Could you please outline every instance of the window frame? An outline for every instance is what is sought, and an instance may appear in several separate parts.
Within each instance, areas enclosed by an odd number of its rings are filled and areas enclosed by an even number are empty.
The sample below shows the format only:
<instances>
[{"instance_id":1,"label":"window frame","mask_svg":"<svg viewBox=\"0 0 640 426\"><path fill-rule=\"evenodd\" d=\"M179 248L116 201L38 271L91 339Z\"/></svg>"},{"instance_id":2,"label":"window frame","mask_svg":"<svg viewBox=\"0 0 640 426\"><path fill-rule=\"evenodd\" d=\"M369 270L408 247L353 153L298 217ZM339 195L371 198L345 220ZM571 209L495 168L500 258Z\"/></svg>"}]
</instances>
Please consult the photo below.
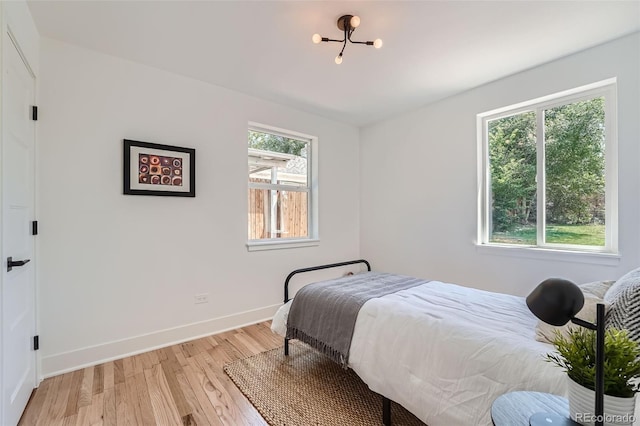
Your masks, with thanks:
<instances>
[{"instance_id":1,"label":"window frame","mask_svg":"<svg viewBox=\"0 0 640 426\"><path fill-rule=\"evenodd\" d=\"M589 254L588 258L593 259L594 255L600 256L607 261L618 259L618 182L617 111L617 94L616 79L613 78L483 113L477 115L478 149L478 229L476 245L483 248L499 248L495 252L519 251L528 256L535 252L537 256L555 255L559 252L585 254ZM543 111L552 108L595 98L604 97L605 123L605 246L585 246L546 242L546 193L544 119ZM490 121L531 111L536 113L536 158L537 202L537 240L536 245L514 244L490 242L490 233L492 216L491 203L491 180L490 175L488 125Z\"/></svg>"},{"instance_id":2,"label":"window frame","mask_svg":"<svg viewBox=\"0 0 640 426\"><path fill-rule=\"evenodd\" d=\"M247 179L247 192L252 189L267 190L277 190L293 192L307 192L307 237L264 238L251 240L247 238L246 247L250 251L305 247L319 245L318 206L318 138L311 135L254 122L248 122L247 131L266 133L300 141L308 144L307 157L307 186L253 182ZM250 207L247 203L247 213ZM247 177L249 171L247 164Z\"/></svg>"}]
</instances>

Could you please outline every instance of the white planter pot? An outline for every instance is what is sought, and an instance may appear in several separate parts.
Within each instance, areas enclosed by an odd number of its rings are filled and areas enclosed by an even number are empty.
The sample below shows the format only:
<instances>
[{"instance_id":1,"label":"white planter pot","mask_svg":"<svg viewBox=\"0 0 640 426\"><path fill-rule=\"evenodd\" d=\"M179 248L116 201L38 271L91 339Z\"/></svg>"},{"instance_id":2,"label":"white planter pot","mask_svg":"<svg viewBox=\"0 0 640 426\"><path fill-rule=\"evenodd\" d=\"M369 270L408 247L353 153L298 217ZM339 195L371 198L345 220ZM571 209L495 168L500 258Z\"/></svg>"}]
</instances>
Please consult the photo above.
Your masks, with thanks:
<instances>
[{"instance_id":1,"label":"white planter pot","mask_svg":"<svg viewBox=\"0 0 640 426\"><path fill-rule=\"evenodd\" d=\"M592 426L595 422L595 392L578 384L571 379L568 379L569 407L570 415L573 420L586 426ZM623 398L606 395L604 395L604 426L629 426L633 425L636 400L635 394L632 398Z\"/></svg>"}]
</instances>

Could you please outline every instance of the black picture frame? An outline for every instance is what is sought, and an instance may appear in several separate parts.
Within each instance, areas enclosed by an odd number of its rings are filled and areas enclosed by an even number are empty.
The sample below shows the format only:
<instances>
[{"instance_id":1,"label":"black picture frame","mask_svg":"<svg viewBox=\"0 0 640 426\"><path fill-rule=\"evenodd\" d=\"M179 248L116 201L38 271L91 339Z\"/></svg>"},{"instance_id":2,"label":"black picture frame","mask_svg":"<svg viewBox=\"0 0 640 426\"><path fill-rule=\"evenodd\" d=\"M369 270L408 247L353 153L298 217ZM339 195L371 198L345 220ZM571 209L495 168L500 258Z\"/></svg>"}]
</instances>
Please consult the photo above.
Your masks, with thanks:
<instances>
[{"instance_id":1,"label":"black picture frame","mask_svg":"<svg viewBox=\"0 0 640 426\"><path fill-rule=\"evenodd\" d=\"M124 139L123 166L123 194L131 195L195 197L195 149Z\"/></svg>"}]
</instances>

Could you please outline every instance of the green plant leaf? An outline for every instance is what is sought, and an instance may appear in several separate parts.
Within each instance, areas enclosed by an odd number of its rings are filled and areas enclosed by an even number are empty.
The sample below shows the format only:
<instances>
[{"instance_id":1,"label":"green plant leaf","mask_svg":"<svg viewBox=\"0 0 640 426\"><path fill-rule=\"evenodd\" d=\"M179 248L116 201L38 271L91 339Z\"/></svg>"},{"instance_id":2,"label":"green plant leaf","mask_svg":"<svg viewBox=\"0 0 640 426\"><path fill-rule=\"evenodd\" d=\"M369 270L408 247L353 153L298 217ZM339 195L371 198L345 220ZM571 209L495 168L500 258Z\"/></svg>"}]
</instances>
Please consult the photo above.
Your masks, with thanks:
<instances>
[{"instance_id":1,"label":"green plant leaf","mask_svg":"<svg viewBox=\"0 0 640 426\"><path fill-rule=\"evenodd\" d=\"M604 381L604 394L619 397L632 397L634 393L638 391L638 387L632 379L640 378L640 345L635 341L629 338L627 332L623 330L609 329L605 334ZM571 328L568 338L557 332L553 343L558 353L547 354L546 360L562 367L576 383L593 390L595 389L595 357L596 335L595 331L582 328Z\"/></svg>"}]
</instances>

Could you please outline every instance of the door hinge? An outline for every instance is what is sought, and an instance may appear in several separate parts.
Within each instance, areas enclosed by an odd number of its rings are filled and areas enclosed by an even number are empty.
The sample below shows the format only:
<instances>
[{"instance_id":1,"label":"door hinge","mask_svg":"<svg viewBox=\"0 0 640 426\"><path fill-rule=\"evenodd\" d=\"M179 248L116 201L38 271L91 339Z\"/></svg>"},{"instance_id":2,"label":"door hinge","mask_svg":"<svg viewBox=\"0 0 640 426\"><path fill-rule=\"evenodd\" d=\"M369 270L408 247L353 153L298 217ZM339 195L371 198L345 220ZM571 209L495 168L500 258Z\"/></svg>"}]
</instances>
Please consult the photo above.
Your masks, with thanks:
<instances>
[{"instance_id":1,"label":"door hinge","mask_svg":"<svg viewBox=\"0 0 640 426\"><path fill-rule=\"evenodd\" d=\"M38 106L32 106L32 119L33 121L37 121L38 119Z\"/></svg>"},{"instance_id":2,"label":"door hinge","mask_svg":"<svg viewBox=\"0 0 640 426\"><path fill-rule=\"evenodd\" d=\"M38 235L38 221L32 221L32 235Z\"/></svg>"},{"instance_id":3,"label":"door hinge","mask_svg":"<svg viewBox=\"0 0 640 426\"><path fill-rule=\"evenodd\" d=\"M39 350L39 336L37 335L33 337L33 350L35 351Z\"/></svg>"}]
</instances>

